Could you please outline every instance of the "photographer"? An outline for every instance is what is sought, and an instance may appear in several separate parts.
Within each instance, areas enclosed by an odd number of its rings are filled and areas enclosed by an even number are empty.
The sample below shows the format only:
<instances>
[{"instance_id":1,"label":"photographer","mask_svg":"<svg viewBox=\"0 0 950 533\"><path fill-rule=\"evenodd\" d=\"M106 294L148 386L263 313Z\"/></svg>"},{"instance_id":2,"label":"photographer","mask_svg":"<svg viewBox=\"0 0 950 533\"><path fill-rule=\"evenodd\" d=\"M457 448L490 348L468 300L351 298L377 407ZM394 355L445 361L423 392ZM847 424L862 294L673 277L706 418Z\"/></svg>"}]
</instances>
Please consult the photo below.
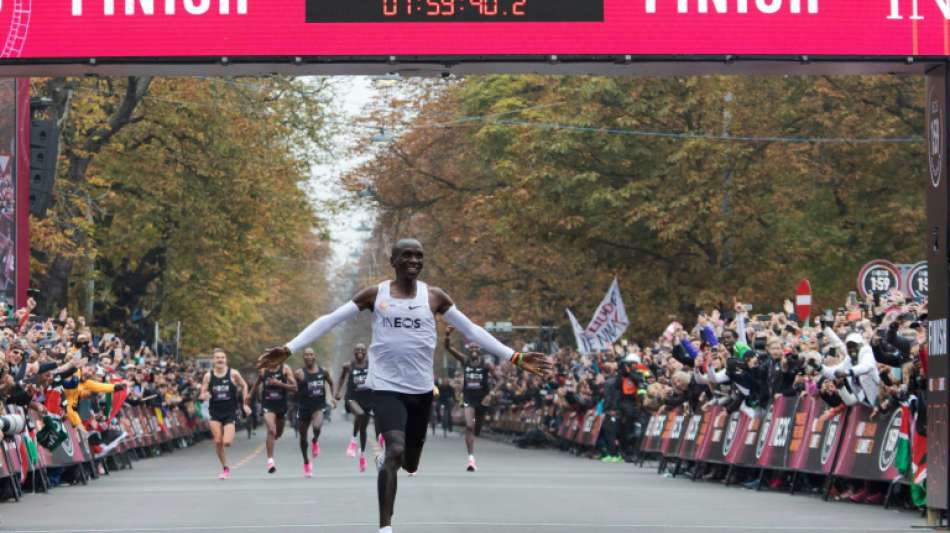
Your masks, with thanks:
<instances>
[{"instance_id":1,"label":"photographer","mask_svg":"<svg viewBox=\"0 0 950 533\"><path fill-rule=\"evenodd\" d=\"M860 333L849 333L844 344L846 354L840 363L833 365L823 365L822 374L826 379L846 380L849 386L849 390L853 391L858 401L873 406L877 404L880 382L880 377L877 370L877 364L874 357L872 348L866 342ZM825 334L829 335L830 328L826 328ZM837 338L832 331L830 334Z\"/></svg>"}]
</instances>

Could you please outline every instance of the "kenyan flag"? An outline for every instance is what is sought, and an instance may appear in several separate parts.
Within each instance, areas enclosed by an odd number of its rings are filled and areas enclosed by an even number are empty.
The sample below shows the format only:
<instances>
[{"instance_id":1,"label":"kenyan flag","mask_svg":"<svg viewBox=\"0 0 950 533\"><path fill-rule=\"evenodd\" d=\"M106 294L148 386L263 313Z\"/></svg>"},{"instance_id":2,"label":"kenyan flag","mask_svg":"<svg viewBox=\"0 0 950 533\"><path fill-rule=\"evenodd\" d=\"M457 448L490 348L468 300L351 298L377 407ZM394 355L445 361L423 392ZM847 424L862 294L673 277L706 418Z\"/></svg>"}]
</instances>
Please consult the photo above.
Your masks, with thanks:
<instances>
[{"instance_id":1,"label":"kenyan flag","mask_svg":"<svg viewBox=\"0 0 950 533\"><path fill-rule=\"evenodd\" d=\"M908 406L901 405L901 423L896 460L896 466L901 473L911 484L911 496L914 504L918 507L926 506L927 446L926 437L918 434L911 429L911 414Z\"/></svg>"}]
</instances>

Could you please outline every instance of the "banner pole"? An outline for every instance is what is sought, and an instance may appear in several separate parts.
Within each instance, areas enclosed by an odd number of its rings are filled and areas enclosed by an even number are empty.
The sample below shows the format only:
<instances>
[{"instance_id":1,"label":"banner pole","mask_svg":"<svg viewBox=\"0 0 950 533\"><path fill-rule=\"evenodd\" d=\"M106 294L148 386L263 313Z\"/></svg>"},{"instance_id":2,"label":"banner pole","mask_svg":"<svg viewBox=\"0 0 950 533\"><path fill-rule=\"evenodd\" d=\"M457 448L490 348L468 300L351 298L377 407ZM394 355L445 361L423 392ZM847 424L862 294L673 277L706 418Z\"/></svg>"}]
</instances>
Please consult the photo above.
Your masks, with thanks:
<instances>
[{"instance_id":1,"label":"banner pole","mask_svg":"<svg viewBox=\"0 0 950 533\"><path fill-rule=\"evenodd\" d=\"M948 417L948 398L947 382L950 377L950 365L947 358L947 330L949 286L948 281L948 204L948 146L947 107L950 76L947 62L928 70L926 77L926 131L928 159L928 183L926 197L927 225L927 255L930 289L928 309L927 413L928 472L927 489L928 523L935 510L948 510L948 451L950 444L950 421Z\"/></svg>"}]
</instances>

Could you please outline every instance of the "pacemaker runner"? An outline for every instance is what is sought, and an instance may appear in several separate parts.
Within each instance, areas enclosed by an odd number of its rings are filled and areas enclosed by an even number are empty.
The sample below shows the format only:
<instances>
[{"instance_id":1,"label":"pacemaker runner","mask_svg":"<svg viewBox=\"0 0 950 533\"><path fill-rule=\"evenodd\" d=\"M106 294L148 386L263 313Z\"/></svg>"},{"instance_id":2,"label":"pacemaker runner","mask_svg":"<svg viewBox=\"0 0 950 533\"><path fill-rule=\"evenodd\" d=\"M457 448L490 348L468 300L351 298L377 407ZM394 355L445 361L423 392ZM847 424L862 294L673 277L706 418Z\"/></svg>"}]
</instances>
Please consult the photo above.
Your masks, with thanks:
<instances>
[{"instance_id":1,"label":"pacemaker runner","mask_svg":"<svg viewBox=\"0 0 950 533\"><path fill-rule=\"evenodd\" d=\"M354 415L353 434L346 452L348 457L356 457L357 447L359 451L358 467L360 472L365 472L367 463L365 453L367 438L367 429L369 417L372 407L372 392L367 383L369 370L367 358L367 350L365 344L359 343L354 346L354 358L343 365L338 381L341 385L337 389L336 396L337 402L341 398L342 384L346 382L345 401L346 409ZM357 445L357 435L360 439Z\"/></svg>"},{"instance_id":2,"label":"pacemaker runner","mask_svg":"<svg viewBox=\"0 0 950 533\"><path fill-rule=\"evenodd\" d=\"M258 377L251 390L250 396L254 395L259 387L263 385L262 398L261 403L264 415L264 421L267 429L266 446L268 473L276 473L276 466L274 460L274 444L283 434L288 407L288 393L295 391L297 387L296 381L290 367L282 362L261 367L258 371ZM248 409L249 396L245 398L245 405Z\"/></svg>"},{"instance_id":3,"label":"pacemaker runner","mask_svg":"<svg viewBox=\"0 0 950 533\"><path fill-rule=\"evenodd\" d=\"M304 350L303 358L305 366L295 371L295 378L298 384L297 400L298 410L298 428L300 449L303 457L305 477L312 477L312 467L307 451L307 438L309 430L312 426L313 432L310 454L316 459L320 454L319 439L324 419L324 410L329 396L332 400L332 407L336 407L336 401L333 397L333 382L328 372L317 364L315 352L310 348Z\"/></svg>"},{"instance_id":4,"label":"pacemaker runner","mask_svg":"<svg viewBox=\"0 0 950 533\"><path fill-rule=\"evenodd\" d=\"M474 473L477 469L474 455L475 437L480 435L483 422L487 412L487 408L484 404L486 398L490 392L489 380L490 376L498 381L497 373L494 366L484 360L478 346L470 344L466 347L470 353L467 357L451 346L451 334L454 329L451 325L445 329L444 346L449 353L463 365L463 405L466 428L465 440L468 456L467 471Z\"/></svg>"},{"instance_id":5,"label":"pacemaker runner","mask_svg":"<svg viewBox=\"0 0 950 533\"><path fill-rule=\"evenodd\" d=\"M217 348L213 350L213 368L204 375L201 386L200 399L209 402L210 428L215 446L215 450L222 467L222 471L219 475L219 479L229 479L230 471L226 458L225 448L230 446L234 439L239 395L247 395L248 387L246 382L238 371L230 368L227 363L227 356L223 349ZM244 409L246 415L251 413L249 409L245 404Z\"/></svg>"}]
</instances>

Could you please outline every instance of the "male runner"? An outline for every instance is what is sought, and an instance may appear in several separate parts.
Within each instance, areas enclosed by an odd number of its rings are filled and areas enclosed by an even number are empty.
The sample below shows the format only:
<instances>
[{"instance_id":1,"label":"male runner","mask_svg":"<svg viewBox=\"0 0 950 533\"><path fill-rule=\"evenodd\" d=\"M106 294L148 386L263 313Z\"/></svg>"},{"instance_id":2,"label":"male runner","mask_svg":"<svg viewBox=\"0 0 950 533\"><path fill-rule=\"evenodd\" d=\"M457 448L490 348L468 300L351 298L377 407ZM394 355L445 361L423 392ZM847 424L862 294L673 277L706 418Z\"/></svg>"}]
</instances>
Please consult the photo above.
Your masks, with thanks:
<instances>
[{"instance_id":1,"label":"male runner","mask_svg":"<svg viewBox=\"0 0 950 533\"><path fill-rule=\"evenodd\" d=\"M355 457L357 448L357 434L359 437L359 456L358 465L360 473L365 471L367 462L365 456L365 451L367 439L367 426L371 410L372 392L369 388L367 382L369 372L366 345L359 343L354 346L354 359L343 365L338 381L340 383L346 383L345 400L345 407L354 415L353 434L346 453L350 457ZM336 401L340 400L343 387L338 387L336 394Z\"/></svg>"},{"instance_id":2,"label":"male runner","mask_svg":"<svg viewBox=\"0 0 950 533\"><path fill-rule=\"evenodd\" d=\"M451 346L451 334L454 329L451 325L445 329L444 344L447 351L464 366L463 379L463 404L466 429L465 442L468 453L467 471L475 472L477 468L474 456L474 447L475 437L480 435L487 408L483 403L490 390L489 383L489 375L498 382L498 376L494 365L484 361L478 345L470 343L467 347L469 353L468 357Z\"/></svg>"},{"instance_id":3,"label":"male runner","mask_svg":"<svg viewBox=\"0 0 950 533\"><path fill-rule=\"evenodd\" d=\"M491 353L511 360L513 364L531 372L545 374L553 370L553 362L542 353L519 353L504 345L470 320L456 308L451 298L443 291L417 280L423 266L423 247L416 239L402 239L393 246L390 262L395 272L396 281L387 281L360 291L354 298L331 313L319 318L285 346L270 349L258 359L260 368L281 364L293 353L311 344L341 322L356 317L362 309L374 312L372 341L369 351L369 371L367 383L371 389L377 429L382 432L385 442L384 460L378 462L378 492L380 533L392 533L391 522L397 485L396 475L400 467L413 474L418 469L431 411L433 383L433 355L437 340L435 315L441 314L449 324Z\"/></svg>"},{"instance_id":4,"label":"male runner","mask_svg":"<svg viewBox=\"0 0 950 533\"><path fill-rule=\"evenodd\" d=\"M324 420L324 409L327 403L326 398L333 397L333 382L328 372L316 363L316 356L313 349L306 348L303 355L304 368L296 370L295 379L299 385L297 394L299 443L304 462L304 477L312 477L312 467L307 451L307 442L308 428L313 427L313 437L311 443L311 454L313 458L318 457L320 450L318 441ZM333 399L332 403L334 408L337 400Z\"/></svg>"},{"instance_id":5,"label":"male runner","mask_svg":"<svg viewBox=\"0 0 950 533\"><path fill-rule=\"evenodd\" d=\"M215 450L223 469L218 478L222 480L229 478L230 472L226 459L225 448L232 444L235 434L235 424L239 395L246 395L248 391L247 384L239 372L228 367L226 353L221 348L215 348L213 352L213 368L203 376L200 397L203 401L209 401L210 427L215 445ZM244 410L246 415L250 413L249 408L245 405Z\"/></svg>"},{"instance_id":6,"label":"male runner","mask_svg":"<svg viewBox=\"0 0 950 533\"><path fill-rule=\"evenodd\" d=\"M268 474L277 472L273 456L275 441L281 437L283 432L288 408L288 393L297 389L297 384L290 367L282 362L277 363L263 366L258 369L258 377L251 390L251 395L255 394L259 386L263 385L263 399L261 403L264 414L264 421L267 429L266 446ZM247 399L244 406L248 406Z\"/></svg>"}]
</instances>

